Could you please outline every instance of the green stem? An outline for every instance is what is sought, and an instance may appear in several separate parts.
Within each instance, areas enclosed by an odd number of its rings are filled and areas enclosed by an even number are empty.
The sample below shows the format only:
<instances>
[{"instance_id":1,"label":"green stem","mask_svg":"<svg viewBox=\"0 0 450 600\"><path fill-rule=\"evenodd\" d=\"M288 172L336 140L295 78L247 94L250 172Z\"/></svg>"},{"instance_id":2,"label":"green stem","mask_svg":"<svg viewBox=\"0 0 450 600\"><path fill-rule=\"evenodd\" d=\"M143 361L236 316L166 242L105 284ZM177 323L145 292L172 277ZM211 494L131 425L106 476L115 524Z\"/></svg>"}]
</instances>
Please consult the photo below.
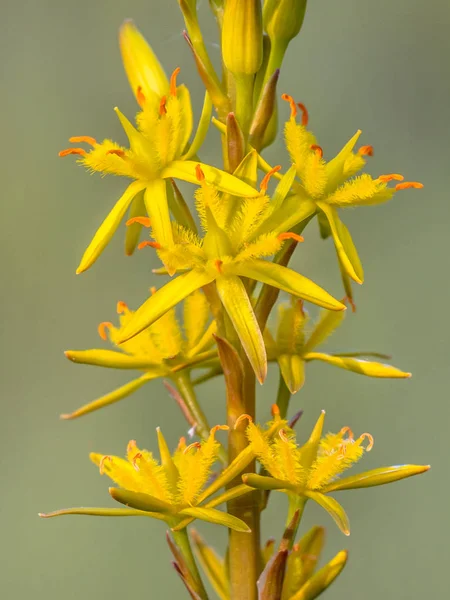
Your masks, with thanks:
<instances>
[{"instance_id":1,"label":"green stem","mask_svg":"<svg viewBox=\"0 0 450 600\"><path fill-rule=\"evenodd\" d=\"M288 527L292 520L296 511L299 510L299 518L297 522L297 525L290 540L289 547L290 551L295 541L296 534L298 530L303 514L307 499L303 497L295 495L289 495L289 504L288 513L286 521L286 527Z\"/></svg>"},{"instance_id":2,"label":"green stem","mask_svg":"<svg viewBox=\"0 0 450 600\"><path fill-rule=\"evenodd\" d=\"M202 600L208 600L208 596L205 589L194 557L186 527L182 531L173 531L172 534L173 538L181 553L186 563L186 565L196 585L196 591Z\"/></svg>"},{"instance_id":3,"label":"green stem","mask_svg":"<svg viewBox=\"0 0 450 600\"><path fill-rule=\"evenodd\" d=\"M235 79L236 85L236 96L235 107L236 117L244 137L245 143L247 143L250 128L253 116L253 97L254 75L236 75Z\"/></svg>"},{"instance_id":4,"label":"green stem","mask_svg":"<svg viewBox=\"0 0 450 600\"><path fill-rule=\"evenodd\" d=\"M278 405L280 412L281 419L285 419L287 414L289 404L291 396L291 393L286 385L280 369L279 378L279 383L276 404Z\"/></svg>"}]
</instances>

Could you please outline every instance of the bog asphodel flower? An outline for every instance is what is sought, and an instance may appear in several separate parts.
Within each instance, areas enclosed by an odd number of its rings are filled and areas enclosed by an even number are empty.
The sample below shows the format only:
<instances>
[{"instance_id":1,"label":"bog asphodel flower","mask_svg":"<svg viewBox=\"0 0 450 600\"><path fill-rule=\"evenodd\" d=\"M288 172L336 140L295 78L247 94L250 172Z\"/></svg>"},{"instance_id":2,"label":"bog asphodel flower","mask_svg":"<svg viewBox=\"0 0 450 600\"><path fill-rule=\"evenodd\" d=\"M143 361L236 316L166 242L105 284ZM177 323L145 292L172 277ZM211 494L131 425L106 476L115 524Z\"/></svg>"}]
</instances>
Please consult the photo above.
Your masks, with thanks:
<instances>
[{"instance_id":1,"label":"bog asphodel flower","mask_svg":"<svg viewBox=\"0 0 450 600\"><path fill-rule=\"evenodd\" d=\"M78 155L80 163L90 171L123 176L133 180L99 228L84 254L76 273L82 273L94 263L109 242L129 208L132 217L145 216L145 210L151 220L153 236L163 247L170 247L174 244L167 195L167 180L174 178L197 184L196 171L197 162L189 161L188 145L193 127L192 109L189 91L184 85L177 85L178 67L172 74L165 90L159 67L155 84L153 78L150 84L145 85L146 74L155 68L154 55L143 52L142 45L146 43L137 33L123 38L121 46L124 62L132 86L140 82L135 94L141 109L136 116L136 127L115 107L116 112L129 141L129 147L125 148L109 139L99 142L91 136L75 136L68 140L75 144L84 143L89 149L78 146L61 151L59 156ZM221 190L239 196L252 196L258 194L248 184L217 168L202 164L202 169L207 180ZM127 241L127 252L132 253L134 249L133 241ZM140 69L136 75L136 63L141 61L150 61L139 65ZM134 26L127 24L127 31Z\"/></svg>"},{"instance_id":2,"label":"bog asphodel flower","mask_svg":"<svg viewBox=\"0 0 450 600\"><path fill-rule=\"evenodd\" d=\"M116 303L120 323L118 327L109 322L102 322L97 329L102 340L108 339L118 348L114 350L100 349L78 350L69 350L65 352L66 357L76 363L127 370L135 370L144 371L141 376L69 414L62 415L62 419L72 419L94 411L124 399L150 381L163 377L176 380L182 372L188 372L201 362L204 367L209 359L217 357L216 351L211 349L214 343L213 335L217 329L214 321L209 323L209 306L202 291L196 291L184 301L183 326L179 323L174 309L169 310L156 322L129 341L117 347L117 341L135 313L123 302ZM156 288L151 289L152 294L156 293Z\"/></svg>"},{"instance_id":3,"label":"bog asphodel flower","mask_svg":"<svg viewBox=\"0 0 450 600\"><path fill-rule=\"evenodd\" d=\"M288 428L279 431L279 435L269 439L259 427L250 422L246 432L251 446L259 461L271 477L249 474L243 476L244 483L259 489L279 490L287 493L291 504L295 507L309 499L314 500L329 513L343 533L350 535L348 518L342 506L332 497L327 494L332 491L374 486L385 484L427 471L430 466L408 465L380 468L339 480L340 475L361 459L364 453L372 449L374 441L370 433L364 433L355 439L350 427L344 427L337 434L329 433L322 437L325 413L323 410L308 440L302 447L297 444L294 432Z\"/></svg>"},{"instance_id":4,"label":"bog asphodel flower","mask_svg":"<svg viewBox=\"0 0 450 600\"><path fill-rule=\"evenodd\" d=\"M263 259L276 253L287 240L302 241L301 237L292 232L281 232L276 226L270 227L274 203L266 194L270 174L263 179L258 196L244 200L232 210L233 205L217 192L216 187L208 183L201 165L197 165L196 173L200 187L196 194L196 206L205 234L204 238L199 238L191 231L179 226L174 227L174 244L170 248L156 241L142 242L156 249L164 264L183 273L160 289L140 307L129 324L125 328L120 342L128 340L153 323L177 303L199 288L215 282L220 299L233 324L260 383L264 381L267 370L266 352L261 332L255 316L249 292L241 278L247 278L253 282L260 282L273 286L331 310L344 310L345 306L312 281L290 269ZM252 179L256 180L256 152L250 152L235 172L252 172ZM267 224L269 231L259 235L260 227ZM276 199L282 194L279 189L275 195ZM287 194L283 180L281 185Z\"/></svg>"},{"instance_id":5,"label":"bog asphodel flower","mask_svg":"<svg viewBox=\"0 0 450 600\"><path fill-rule=\"evenodd\" d=\"M269 359L276 359L285 382L292 395L300 390L305 382L305 368L307 363L311 361L321 361L334 366L370 377L385 378L408 378L412 375L390 365L366 359L370 356L383 356L376 353L366 352L356 352L332 354L316 351L317 346L322 345L342 322L346 313L322 310L317 322L310 327L308 314L301 299L291 297L291 302L280 304L278 308L278 324L275 338L267 328L264 334Z\"/></svg>"}]
</instances>

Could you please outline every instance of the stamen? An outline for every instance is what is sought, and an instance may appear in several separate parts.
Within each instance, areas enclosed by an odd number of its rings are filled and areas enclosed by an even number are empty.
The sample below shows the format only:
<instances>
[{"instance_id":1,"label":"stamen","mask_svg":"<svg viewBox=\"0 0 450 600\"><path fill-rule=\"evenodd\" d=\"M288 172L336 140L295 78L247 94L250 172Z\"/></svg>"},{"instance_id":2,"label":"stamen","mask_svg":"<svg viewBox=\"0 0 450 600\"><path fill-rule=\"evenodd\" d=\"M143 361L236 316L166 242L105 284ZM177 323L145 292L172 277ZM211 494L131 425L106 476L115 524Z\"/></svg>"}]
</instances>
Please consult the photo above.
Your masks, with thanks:
<instances>
[{"instance_id":1,"label":"stamen","mask_svg":"<svg viewBox=\"0 0 450 600\"><path fill-rule=\"evenodd\" d=\"M348 439L350 440L354 440L354 436L353 432L350 427L346 426L341 429L339 433L343 436L347 433Z\"/></svg>"},{"instance_id":2,"label":"stamen","mask_svg":"<svg viewBox=\"0 0 450 600\"><path fill-rule=\"evenodd\" d=\"M145 108L144 107L146 100L146 99L141 86L138 86L136 94L137 100L138 103L141 108Z\"/></svg>"},{"instance_id":3,"label":"stamen","mask_svg":"<svg viewBox=\"0 0 450 600\"><path fill-rule=\"evenodd\" d=\"M280 410L278 405L276 404L272 404L271 409L272 418L273 417L279 417L280 415Z\"/></svg>"},{"instance_id":4,"label":"stamen","mask_svg":"<svg viewBox=\"0 0 450 600\"><path fill-rule=\"evenodd\" d=\"M297 114L297 106L292 96L291 96L287 94L282 94L281 98L290 104L291 116L290 114L291 119L295 119L295 118Z\"/></svg>"},{"instance_id":5,"label":"stamen","mask_svg":"<svg viewBox=\"0 0 450 600\"><path fill-rule=\"evenodd\" d=\"M219 259L216 259L214 263L215 266L217 270L221 275L222 273L222 269L223 261Z\"/></svg>"},{"instance_id":6,"label":"stamen","mask_svg":"<svg viewBox=\"0 0 450 600\"><path fill-rule=\"evenodd\" d=\"M319 155L322 159L323 155L323 150L321 146L314 144L310 146L311 150L315 151L317 155Z\"/></svg>"},{"instance_id":7,"label":"stamen","mask_svg":"<svg viewBox=\"0 0 450 600\"><path fill-rule=\"evenodd\" d=\"M126 303L122 301L118 301L117 306L117 312L118 314L122 314L129 311L129 309Z\"/></svg>"},{"instance_id":8,"label":"stamen","mask_svg":"<svg viewBox=\"0 0 450 600\"><path fill-rule=\"evenodd\" d=\"M162 116L166 114L167 114L166 104L167 100L166 96L163 96L161 99L159 107L159 114Z\"/></svg>"},{"instance_id":9,"label":"stamen","mask_svg":"<svg viewBox=\"0 0 450 600\"><path fill-rule=\"evenodd\" d=\"M347 303L349 304L351 308L353 313L355 313L357 309L356 305L351 297L347 296L345 296L342 301L344 304Z\"/></svg>"},{"instance_id":10,"label":"stamen","mask_svg":"<svg viewBox=\"0 0 450 600\"><path fill-rule=\"evenodd\" d=\"M182 437L180 437L178 445L178 450L182 450L183 449L186 447L186 439L183 435Z\"/></svg>"},{"instance_id":11,"label":"stamen","mask_svg":"<svg viewBox=\"0 0 450 600\"><path fill-rule=\"evenodd\" d=\"M282 241L287 240L293 240L299 243L304 241L304 239L302 236L297 234L293 232L284 232L286 233L282 233L277 236L278 240Z\"/></svg>"},{"instance_id":12,"label":"stamen","mask_svg":"<svg viewBox=\"0 0 450 600\"><path fill-rule=\"evenodd\" d=\"M150 218L146 217L133 217L126 221L126 226L129 226L136 223L148 228L152 225L151 224Z\"/></svg>"},{"instance_id":13,"label":"stamen","mask_svg":"<svg viewBox=\"0 0 450 600\"><path fill-rule=\"evenodd\" d=\"M130 440L127 446L127 454L130 453L137 448L137 445L135 440Z\"/></svg>"},{"instance_id":14,"label":"stamen","mask_svg":"<svg viewBox=\"0 0 450 600\"><path fill-rule=\"evenodd\" d=\"M110 322L103 322L98 325L98 332L101 338L106 341L107 339L106 329L109 329L114 327L112 323Z\"/></svg>"},{"instance_id":15,"label":"stamen","mask_svg":"<svg viewBox=\"0 0 450 600\"><path fill-rule=\"evenodd\" d=\"M302 115L301 124L306 127L308 125L309 119L309 115L308 111L306 107L303 103L297 103L297 105L300 109L302 111Z\"/></svg>"},{"instance_id":16,"label":"stamen","mask_svg":"<svg viewBox=\"0 0 450 600\"><path fill-rule=\"evenodd\" d=\"M417 189L421 189L424 187L422 183L418 182L406 182L398 184L395 187L396 191L412 188Z\"/></svg>"},{"instance_id":17,"label":"stamen","mask_svg":"<svg viewBox=\"0 0 450 600\"><path fill-rule=\"evenodd\" d=\"M135 470L138 472L140 471L139 465L137 464L137 460L138 460L142 458L142 454L143 453L139 452L133 457L132 462L132 464Z\"/></svg>"},{"instance_id":18,"label":"stamen","mask_svg":"<svg viewBox=\"0 0 450 600\"><path fill-rule=\"evenodd\" d=\"M144 241L138 244L138 249L140 250L146 247L151 247L158 250L162 248L161 244L157 243L159 242L149 241Z\"/></svg>"},{"instance_id":19,"label":"stamen","mask_svg":"<svg viewBox=\"0 0 450 600\"><path fill-rule=\"evenodd\" d=\"M363 433L359 438L359 440L357 440L362 442L364 439L368 439L369 442L368 445L365 450L367 451L365 452L370 452L373 447L374 443L374 439L372 435L368 433Z\"/></svg>"},{"instance_id":20,"label":"stamen","mask_svg":"<svg viewBox=\"0 0 450 600\"><path fill-rule=\"evenodd\" d=\"M87 143L93 147L98 144L97 143L96 139L90 136L74 136L69 138L69 142L74 143Z\"/></svg>"},{"instance_id":21,"label":"stamen","mask_svg":"<svg viewBox=\"0 0 450 600\"><path fill-rule=\"evenodd\" d=\"M119 149L111 149L106 152L107 155L111 155L109 154L120 156L118 157L123 158L125 157L125 153L123 150Z\"/></svg>"},{"instance_id":22,"label":"stamen","mask_svg":"<svg viewBox=\"0 0 450 600\"><path fill-rule=\"evenodd\" d=\"M186 447L183 451L183 454L185 454L190 451L194 447L198 449L201 448L201 443L197 441L198 442L195 442Z\"/></svg>"},{"instance_id":23,"label":"stamen","mask_svg":"<svg viewBox=\"0 0 450 600\"><path fill-rule=\"evenodd\" d=\"M157 289L155 286L153 286L150 288L150 292L153 296L156 293Z\"/></svg>"},{"instance_id":24,"label":"stamen","mask_svg":"<svg viewBox=\"0 0 450 600\"><path fill-rule=\"evenodd\" d=\"M100 462L99 467L100 475L103 475L105 471L104 465L105 465L106 460L110 461L112 464L112 457L108 455L104 455L106 456L103 456Z\"/></svg>"},{"instance_id":25,"label":"stamen","mask_svg":"<svg viewBox=\"0 0 450 600\"><path fill-rule=\"evenodd\" d=\"M88 153L82 148L69 148L59 152L58 155L60 157L64 157L70 155L79 155L84 156Z\"/></svg>"},{"instance_id":26,"label":"stamen","mask_svg":"<svg viewBox=\"0 0 450 600\"><path fill-rule=\"evenodd\" d=\"M305 316L304 303L305 302L301 299L299 299L296 301L296 305L299 309L302 315Z\"/></svg>"},{"instance_id":27,"label":"stamen","mask_svg":"<svg viewBox=\"0 0 450 600\"><path fill-rule=\"evenodd\" d=\"M384 183L390 182L390 181L394 180L398 181L402 181L405 179L402 175L394 173L394 174L381 175L377 178Z\"/></svg>"},{"instance_id":28,"label":"stamen","mask_svg":"<svg viewBox=\"0 0 450 600\"><path fill-rule=\"evenodd\" d=\"M196 177L197 179L200 183L204 181L205 180L205 176L204 173L201 168L200 164L197 164L195 168Z\"/></svg>"},{"instance_id":29,"label":"stamen","mask_svg":"<svg viewBox=\"0 0 450 600\"><path fill-rule=\"evenodd\" d=\"M235 431L239 425L241 422L247 419L249 423L252 423L253 422L253 418L249 415L244 413L245 414L241 414L236 420L234 426Z\"/></svg>"},{"instance_id":30,"label":"stamen","mask_svg":"<svg viewBox=\"0 0 450 600\"><path fill-rule=\"evenodd\" d=\"M278 433L279 436L283 442L288 443L289 441L288 436L287 438L286 432L282 429L280 429Z\"/></svg>"},{"instance_id":31,"label":"stamen","mask_svg":"<svg viewBox=\"0 0 450 600\"><path fill-rule=\"evenodd\" d=\"M366 145L359 148L358 153L359 154L362 156L368 156L372 157L374 155L374 151L373 146L369 145Z\"/></svg>"},{"instance_id":32,"label":"stamen","mask_svg":"<svg viewBox=\"0 0 450 600\"><path fill-rule=\"evenodd\" d=\"M177 93L177 77L181 70L178 66L173 72L170 78L170 95L174 97L176 97Z\"/></svg>"},{"instance_id":33,"label":"stamen","mask_svg":"<svg viewBox=\"0 0 450 600\"><path fill-rule=\"evenodd\" d=\"M273 167L264 177L261 182L260 187L261 192L262 192L266 193L267 191L269 182L272 176L277 172L281 170L281 165L276 165L278 166Z\"/></svg>"},{"instance_id":34,"label":"stamen","mask_svg":"<svg viewBox=\"0 0 450 600\"><path fill-rule=\"evenodd\" d=\"M226 425L217 425L211 428L213 429L210 430L210 434L213 435L218 431L221 430L225 430L223 431L229 430L229 427Z\"/></svg>"}]
</instances>

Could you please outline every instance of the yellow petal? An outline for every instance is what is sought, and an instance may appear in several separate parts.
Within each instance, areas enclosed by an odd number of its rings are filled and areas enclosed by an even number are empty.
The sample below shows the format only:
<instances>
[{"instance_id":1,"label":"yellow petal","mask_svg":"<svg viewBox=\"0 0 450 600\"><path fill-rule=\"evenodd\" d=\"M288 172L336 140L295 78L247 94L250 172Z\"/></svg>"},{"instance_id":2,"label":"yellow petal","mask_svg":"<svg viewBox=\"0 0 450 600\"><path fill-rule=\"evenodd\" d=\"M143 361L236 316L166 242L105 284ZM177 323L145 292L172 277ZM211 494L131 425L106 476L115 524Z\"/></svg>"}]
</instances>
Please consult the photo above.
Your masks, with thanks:
<instances>
[{"instance_id":1,"label":"yellow petal","mask_svg":"<svg viewBox=\"0 0 450 600\"><path fill-rule=\"evenodd\" d=\"M163 248L167 248L173 245L173 235L167 199L166 182L162 179L156 179L147 183L144 197L145 205L151 221L152 233L154 238Z\"/></svg>"},{"instance_id":2,"label":"yellow petal","mask_svg":"<svg viewBox=\"0 0 450 600\"><path fill-rule=\"evenodd\" d=\"M216 524L222 525L232 530L247 533L251 531L247 524L240 519L234 516L215 509L209 508L194 507L184 509L179 512L180 515L192 517Z\"/></svg>"},{"instance_id":3,"label":"yellow petal","mask_svg":"<svg viewBox=\"0 0 450 600\"><path fill-rule=\"evenodd\" d=\"M332 160L327 163L326 168L328 182L327 183L327 190L329 193L337 188L346 178L344 172L345 163L351 154L362 132L359 129L355 134L345 145L337 155Z\"/></svg>"},{"instance_id":4,"label":"yellow petal","mask_svg":"<svg viewBox=\"0 0 450 600\"><path fill-rule=\"evenodd\" d=\"M284 380L291 394L295 394L303 387L305 380L305 364L303 358L299 355L290 355L286 354L278 357L278 363Z\"/></svg>"},{"instance_id":5,"label":"yellow petal","mask_svg":"<svg viewBox=\"0 0 450 600\"><path fill-rule=\"evenodd\" d=\"M134 252L139 241L142 225L138 223L132 223L134 224L127 225L125 239L125 254L130 257ZM129 220L138 217L145 217L146 212L144 200L144 195L141 191L134 199L131 204L129 211Z\"/></svg>"},{"instance_id":6,"label":"yellow petal","mask_svg":"<svg viewBox=\"0 0 450 600\"><path fill-rule=\"evenodd\" d=\"M291 596L290 600L313 600L329 587L342 571L346 564L348 556L348 551L341 551L326 565L311 577L297 593Z\"/></svg>"},{"instance_id":7,"label":"yellow petal","mask_svg":"<svg viewBox=\"0 0 450 600\"><path fill-rule=\"evenodd\" d=\"M340 368L371 377L380 378L410 378L412 373L404 372L390 365L355 358L330 355L323 353L311 352L304 355L305 360L318 360L336 366Z\"/></svg>"},{"instance_id":8,"label":"yellow petal","mask_svg":"<svg viewBox=\"0 0 450 600\"><path fill-rule=\"evenodd\" d=\"M77 363L111 368L128 369L159 369L161 365L153 361L147 356L143 355L139 356L134 355L132 356L115 351L99 349L90 349L81 351L71 350L65 351L66 357L73 362ZM159 372L162 376L163 371ZM155 377L160 376L156 374Z\"/></svg>"},{"instance_id":9,"label":"yellow petal","mask_svg":"<svg viewBox=\"0 0 450 600\"><path fill-rule=\"evenodd\" d=\"M327 311L321 311L320 317L310 335L304 347L304 353L309 352L324 342L335 330L342 322L345 317L345 312Z\"/></svg>"},{"instance_id":10,"label":"yellow petal","mask_svg":"<svg viewBox=\"0 0 450 600\"><path fill-rule=\"evenodd\" d=\"M424 473L430 469L430 465L396 465L398 466L383 467L364 472L359 474L339 479L323 487L323 491L327 492L370 487L391 483L409 477Z\"/></svg>"},{"instance_id":11,"label":"yellow petal","mask_svg":"<svg viewBox=\"0 0 450 600\"><path fill-rule=\"evenodd\" d=\"M350 535L349 523L348 518L342 506L333 498L318 492L306 491L305 494L308 498L312 499L328 512L340 529L346 536Z\"/></svg>"}]
</instances>

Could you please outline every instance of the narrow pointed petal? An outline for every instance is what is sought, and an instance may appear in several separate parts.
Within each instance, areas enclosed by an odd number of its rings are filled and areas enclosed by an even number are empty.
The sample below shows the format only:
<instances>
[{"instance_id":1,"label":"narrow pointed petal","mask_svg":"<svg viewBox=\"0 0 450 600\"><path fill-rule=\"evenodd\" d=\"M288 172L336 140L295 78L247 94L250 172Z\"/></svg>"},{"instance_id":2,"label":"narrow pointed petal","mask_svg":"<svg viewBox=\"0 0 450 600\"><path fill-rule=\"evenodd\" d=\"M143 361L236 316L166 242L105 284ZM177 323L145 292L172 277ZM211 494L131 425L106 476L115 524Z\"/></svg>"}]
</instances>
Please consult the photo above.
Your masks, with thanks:
<instances>
[{"instance_id":1,"label":"narrow pointed petal","mask_svg":"<svg viewBox=\"0 0 450 600\"><path fill-rule=\"evenodd\" d=\"M210 283L214 280L214 275L201 271L191 271L181 275L170 281L144 302L124 329L122 333L122 337L117 343L122 343L133 337L157 320L169 310L185 298L194 291Z\"/></svg>"},{"instance_id":2,"label":"narrow pointed petal","mask_svg":"<svg viewBox=\"0 0 450 600\"><path fill-rule=\"evenodd\" d=\"M160 371L154 377L161 376L164 372L160 364L151 361L149 357L145 355L140 356L136 355L128 355L117 351L100 349L91 349L82 351L72 350L65 351L65 356L70 360L75 363L99 366L110 368L129 369L152 369Z\"/></svg>"},{"instance_id":3,"label":"narrow pointed petal","mask_svg":"<svg viewBox=\"0 0 450 600\"><path fill-rule=\"evenodd\" d=\"M337 253L343 267L349 276L358 284L362 284L364 280L364 274L360 260L349 231L339 218L338 214L336 209L323 202L318 203L320 208L325 214L328 220Z\"/></svg>"},{"instance_id":4,"label":"narrow pointed petal","mask_svg":"<svg viewBox=\"0 0 450 600\"><path fill-rule=\"evenodd\" d=\"M277 288L281 290L328 309L338 311L345 310L346 306L334 298L322 288L309 279L298 273L284 266L258 259L237 264L232 267L235 274L253 279Z\"/></svg>"},{"instance_id":5,"label":"narrow pointed petal","mask_svg":"<svg viewBox=\"0 0 450 600\"><path fill-rule=\"evenodd\" d=\"M170 485L175 490L179 479L179 473L177 468L174 462L166 441L159 427L157 429L157 434L159 451L161 464L164 468L167 479Z\"/></svg>"},{"instance_id":6,"label":"narrow pointed petal","mask_svg":"<svg viewBox=\"0 0 450 600\"><path fill-rule=\"evenodd\" d=\"M127 506L143 511L161 513L159 514L169 515L173 514L173 510L170 504L148 494L137 492L133 492L129 490L125 490L118 488L109 488L109 492L113 499Z\"/></svg>"},{"instance_id":7,"label":"narrow pointed petal","mask_svg":"<svg viewBox=\"0 0 450 600\"><path fill-rule=\"evenodd\" d=\"M135 509L109 508L94 508L80 507L76 508L63 509L47 513L39 513L40 518L50 518L59 516L72 515L102 516L107 517L145 516L146 517L150 516L148 512Z\"/></svg>"},{"instance_id":8,"label":"narrow pointed petal","mask_svg":"<svg viewBox=\"0 0 450 600\"><path fill-rule=\"evenodd\" d=\"M192 159L200 149L205 139L211 121L212 109L212 100L207 90L205 94L202 111L195 136L190 146L182 158L186 160Z\"/></svg>"},{"instance_id":9,"label":"narrow pointed petal","mask_svg":"<svg viewBox=\"0 0 450 600\"><path fill-rule=\"evenodd\" d=\"M345 164L352 152L362 132L358 130L335 157L326 164L327 180L327 191L335 190L339 185L345 181L346 177L344 171Z\"/></svg>"},{"instance_id":10,"label":"narrow pointed petal","mask_svg":"<svg viewBox=\"0 0 450 600\"><path fill-rule=\"evenodd\" d=\"M145 205L151 221L152 235L157 242L164 248L169 247L173 244L173 235L167 197L166 182L162 179L156 179L147 183L147 185L144 196Z\"/></svg>"},{"instance_id":11,"label":"narrow pointed petal","mask_svg":"<svg viewBox=\"0 0 450 600\"><path fill-rule=\"evenodd\" d=\"M305 380L305 363L302 356L298 355L290 355L286 354L278 357L278 363L284 380L291 394L295 394L303 387ZM336 315L341 313L332 313Z\"/></svg>"},{"instance_id":12,"label":"narrow pointed petal","mask_svg":"<svg viewBox=\"0 0 450 600\"><path fill-rule=\"evenodd\" d=\"M214 589L220 600L229 600L229 586L225 569L224 561L219 557L212 547L208 546L198 533L194 530L191 531L191 536L199 562L210 583Z\"/></svg>"},{"instance_id":13,"label":"narrow pointed petal","mask_svg":"<svg viewBox=\"0 0 450 600\"><path fill-rule=\"evenodd\" d=\"M301 463L304 467L306 469L310 468L314 461L316 460L320 442L322 435L325 417L325 412L323 409L313 429L307 442L302 446L301 451Z\"/></svg>"},{"instance_id":14,"label":"narrow pointed petal","mask_svg":"<svg viewBox=\"0 0 450 600\"><path fill-rule=\"evenodd\" d=\"M98 258L112 238L120 223L123 219L127 210L133 199L138 193L144 189L144 185L137 181L130 184L122 196L117 202L114 207L100 226L86 250L76 271L79 274L87 270Z\"/></svg>"},{"instance_id":15,"label":"narrow pointed petal","mask_svg":"<svg viewBox=\"0 0 450 600\"><path fill-rule=\"evenodd\" d=\"M272 205L274 211L280 208L290 191L296 176L296 166L291 166L288 171L284 174L277 187L273 196L272 201Z\"/></svg>"},{"instance_id":16,"label":"narrow pointed petal","mask_svg":"<svg viewBox=\"0 0 450 600\"><path fill-rule=\"evenodd\" d=\"M292 230L299 223L306 221L312 217L316 211L316 204L309 200L306 196L304 197L298 194L287 197L279 208L271 213L268 219L263 222L260 227L255 230L252 239L269 232L280 233Z\"/></svg>"},{"instance_id":17,"label":"narrow pointed petal","mask_svg":"<svg viewBox=\"0 0 450 600\"><path fill-rule=\"evenodd\" d=\"M345 312L340 312L322 311L319 319L315 325L313 330L305 344L304 349L304 353L309 352L324 342L340 325L345 317Z\"/></svg>"},{"instance_id":18,"label":"narrow pointed petal","mask_svg":"<svg viewBox=\"0 0 450 600\"><path fill-rule=\"evenodd\" d=\"M235 276L222 276L217 278L216 284L218 293L227 313L231 320L256 375L260 383L264 382L267 372L267 361L265 348L263 338L250 301L244 285L240 278Z\"/></svg>"},{"instance_id":19,"label":"narrow pointed petal","mask_svg":"<svg viewBox=\"0 0 450 600\"><path fill-rule=\"evenodd\" d=\"M198 184L196 169L199 164L205 176L206 182L215 187L220 191L225 192L241 197L254 197L258 195L258 191L236 177L226 172L211 166L193 161L174 161L162 171L161 176L164 178L171 178L180 179L194 184Z\"/></svg>"},{"instance_id":20,"label":"narrow pointed petal","mask_svg":"<svg viewBox=\"0 0 450 600\"><path fill-rule=\"evenodd\" d=\"M221 525L238 532L246 533L250 532L250 530L246 523L240 519L232 515L212 508L193 507L184 509L178 513L182 516L188 516L208 522Z\"/></svg>"},{"instance_id":21,"label":"narrow pointed petal","mask_svg":"<svg viewBox=\"0 0 450 600\"><path fill-rule=\"evenodd\" d=\"M281 480L276 478L254 474L254 473L243 474L242 479L245 484L256 489L269 490L288 490L296 492L298 487L285 480Z\"/></svg>"},{"instance_id":22,"label":"narrow pointed petal","mask_svg":"<svg viewBox=\"0 0 450 600\"><path fill-rule=\"evenodd\" d=\"M60 418L64 420L71 420L82 416L100 409L115 403L125 398L137 390L143 385L149 381L159 376L156 374L146 374L118 388L112 392L96 400L81 407L72 413L68 414L62 414Z\"/></svg>"},{"instance_id":23,"label":"narrow pointed petal","mask_svg":"<svg viewBox=\"0 0 450 600\"><path fill-rule=\"evenodd\" d=\"M426 472L430 469L430 465L398 465L396 466L382 467L359 474L339 479L329 484L324 487L324 492L328 493L334 491L372 487L386 484L401 480L412 476L421 474Z\"/></svg>"},{"instance_id":24,"label":"narrow pointed petal","mask_svg":"<svg viewBox=\"0 0 450 600\"><path fill-rule=\"evenodd\" d=\"M377 378L398 378L402 379L411 377L411 373L401 371L395 367L386 364L355 358L338 356L315 352L311 352L304 355L305 360L319 360L343 369L367 376Z\"/></svg>"},{"instance_id":25,"label":"narrow pointed petal","mask_svg":"<svg viewBox=\"0 0 450 600\"><path fill-rule=\"evenodd\" d=\"M346 535L350 535L350 530L348 518L343 508L333 497L325 495L319 492L306 491L305 494L308 498L312 499L328 512L342 532Z\"/></svg>"},{"instance_id":26,"label":"narrow pointed petal","mask_svg":"<svg viewBox=\"0 0 450 600\"><path fill-rule=\"evenodd\" d=\"M348 557L348 551L341 551L326 565L310 578L299 591L290 598L290 600L313 600L319 596L329 587L342 571L346 564Z\"/></svg>"},{"instance_id":27,"label":"narrow pointed petal","mask_svg":"<svg viewBox=\"0 0 450 600\"><path fill-rule=\"evenodd\" d=\"M127 256L131 256L135 250L139 241L142 225L138 223L134 223L126 227L125 244L125 253ZM146 216L146 212L144 200L144 195L141 191L135 197L131 204L129 212L129 219Z\"/></svg>"}]
</instances>

